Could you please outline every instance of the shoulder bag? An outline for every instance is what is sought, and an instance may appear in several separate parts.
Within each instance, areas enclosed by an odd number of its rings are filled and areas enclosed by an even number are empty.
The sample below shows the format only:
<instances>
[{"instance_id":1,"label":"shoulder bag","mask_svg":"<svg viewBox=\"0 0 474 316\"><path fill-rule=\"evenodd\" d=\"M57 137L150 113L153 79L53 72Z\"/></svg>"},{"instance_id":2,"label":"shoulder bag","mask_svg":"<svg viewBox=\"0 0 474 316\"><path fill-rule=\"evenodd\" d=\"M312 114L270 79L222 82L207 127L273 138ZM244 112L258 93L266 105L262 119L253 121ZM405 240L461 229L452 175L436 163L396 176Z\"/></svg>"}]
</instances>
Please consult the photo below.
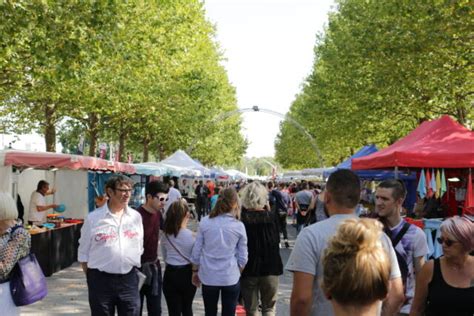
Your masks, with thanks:
<instances>
[{"instance_id":1,"label":"shoulder bag","mask_svg":"<svg viewBox=\"0 0 474 316\"><path fill-rule=\"evenodd\" d=\"M43 299L48 294L46 280L42 270L34 254L30 253L30 254L19 260L12 271L10 278L10 288L13 300L16 306L21 306L28 305ZM17 226L12 229L11 233L12 235L15 230L21 226Z\"/></svg>"},{"instance_id":2,"label":"shoulder bag","mask_svg":"<svg viewBox=\"0 0 474 316\"><path fill-rule=\"evenodd\" d=\"M178 254L188 262L190 263L188 264L192 264L192 262L187 257L183 255L179 249L172 243L167 234L165 234L165 236L170 245L176 250Z\"/></svg>"}]
</instances>

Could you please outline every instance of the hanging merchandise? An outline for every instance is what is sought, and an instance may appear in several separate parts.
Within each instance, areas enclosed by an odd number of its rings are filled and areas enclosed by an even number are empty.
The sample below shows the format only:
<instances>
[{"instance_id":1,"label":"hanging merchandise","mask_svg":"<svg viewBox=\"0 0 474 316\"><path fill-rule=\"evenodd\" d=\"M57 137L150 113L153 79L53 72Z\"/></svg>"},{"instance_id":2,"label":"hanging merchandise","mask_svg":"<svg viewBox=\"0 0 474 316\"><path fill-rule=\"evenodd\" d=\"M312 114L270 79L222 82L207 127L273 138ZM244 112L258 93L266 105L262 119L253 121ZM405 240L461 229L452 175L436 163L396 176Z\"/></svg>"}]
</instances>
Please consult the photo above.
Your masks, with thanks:
<instances>
[{"instance_id":1,"label":"hanging merchandise","mask_svg":"<svg viewBox=\"0 0 474 316\"><path fill-rule=\"evenodd\" d=\"M444 197L443 196L447 191L447 184L445 176L445 172L443 168L441 174L441 184L440 197Z\"/></svg>"},{"instance_id":2,"label":"hanging merchandise","mask_svg":"<svg viewBox=\"0 0 474 316\"><path fill-rule=\"evenodd\" d=\"M427 170L426 171L426 176L425 174L426 182L427 194L425 195L429 198L431 198L433 194L433 191L431 187L431 177L429 169Z\"/></svg>"},{"instance_id":3,"label":"hanging merchandise","mask_svg":"<svg viewBox=\"0 0 474 316\"><path fill-rule=\"evenodd\" d=\"M430 184L431 190L432 188L433 195L437 196L436 195L437 189L436 182L436 178L434 169L432 169L431 179Z\"/></svg>"},{"instance_id":4,"label":"hanging merchandise","mask_svg":"<svg viewBox=\"0 0 474 316\"><path fill-rule=\"evenodd\" d=\"M472 182L472 175L470 167L469 169L469 173L467 186L466 191L464 206L463 213L465 215L473 216L474 214L474 192Z\"/></svg>"},{"instance_id":5,"label":"hanging merchandise","mask_svg":"<svg viewBox=\"0 0 474 316\"><path fill-rule=\"evenodd\" d=\"M436 192L436 196L437 198L441 198L441 178L440 171L438 168L436 171L436 188L437 188Z\"/></svg>"},{"instance_id":6,"label":"hanging merchandise","mask_svg":"<svg viewBox=\"0 0 474 316\"><path fill-rule=\"evenodd\" d=\"M419 182L417 187L417 191L422 199L425 198L425 197L427 193L426 186L426 182L424 169L422 169L420 173L420 175Z\"/></svg>"}]
</instances>

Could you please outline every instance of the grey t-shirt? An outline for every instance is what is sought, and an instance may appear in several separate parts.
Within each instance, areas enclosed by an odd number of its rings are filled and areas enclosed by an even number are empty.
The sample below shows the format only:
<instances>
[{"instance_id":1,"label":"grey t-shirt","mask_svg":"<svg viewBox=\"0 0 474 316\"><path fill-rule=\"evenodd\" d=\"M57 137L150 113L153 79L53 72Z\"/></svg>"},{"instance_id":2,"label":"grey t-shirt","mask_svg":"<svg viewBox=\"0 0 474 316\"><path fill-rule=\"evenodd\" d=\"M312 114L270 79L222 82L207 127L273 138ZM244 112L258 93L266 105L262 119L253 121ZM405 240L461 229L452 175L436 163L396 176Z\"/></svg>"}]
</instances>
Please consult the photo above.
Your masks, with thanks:
<instances>
[{"instance_id":1,"label":"grey t-shirt","mask_svg":"<svg viewBox=\"0 0 474 316\"><path fill-rule=\"evenodd\" d=\"M190 260L193 246L195 241L194 235L192 231L186 228L182 228L176 237L173 235L167 235L166 237L164 231L162 234L161 241L161 245L163 258L166 264L177 265L185 265L190 264ZM174 246L174 247L169 243L171 242ZM179 252L176 250L178 248Z\"/></svg>"},{"instance_id":2,"label":"grey t-shirt","mask_svg":"<svg viewBox=\"0 0 474 316\"><path fill-rule=\"evenodd\" d=\"M311 191L307 190L303 190L296 193L295 198L296 202L300 205L309 205L311 202L313 195Z\"/></svg>"},{"instance_id":3,"label":"grey t-shirt","mask_svg":"<svg viewBox=\"0 0 474 316\"><path fill-rule=\"evenodd\" d=\"M311 315L334 315L333 309L331 303L326 298L320 286L322 282L323 274L322 256L328 244L328 240L335 234L338 226L344 220L355 217L355 215L347 215L340 214L334 215L327 219L304 228L298 237L294 248L286 265L286 269L293 272L302 272L314 275L313 294L313 303L311 311ZM401 277L401 275L396 256L388 236L382 234L382 243L385 249L387 249L391 263L391 268L390 279Z\"/></svg>"}]
</instances>

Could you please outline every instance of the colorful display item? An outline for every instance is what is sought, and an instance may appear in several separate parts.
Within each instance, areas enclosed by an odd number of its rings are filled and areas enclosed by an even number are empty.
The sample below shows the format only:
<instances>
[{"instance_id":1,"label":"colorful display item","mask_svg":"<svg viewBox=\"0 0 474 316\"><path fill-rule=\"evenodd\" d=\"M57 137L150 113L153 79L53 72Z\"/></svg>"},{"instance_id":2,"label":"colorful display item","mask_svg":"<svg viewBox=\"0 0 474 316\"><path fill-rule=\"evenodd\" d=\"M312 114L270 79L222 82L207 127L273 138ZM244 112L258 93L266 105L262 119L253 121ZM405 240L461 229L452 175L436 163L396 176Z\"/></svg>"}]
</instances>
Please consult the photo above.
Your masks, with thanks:
<instances>
[{"instance_id":1,"label":"colorful display item","mask_svg":"<svg viewBox=\"0 0 474 316\"><path fill-rule=\"evenodd\" d=\"M55 209L54 207L54 211L60 213L64 212L66 210L66 206L63 204L59 204Z\"/></svg>"}]
</instances>

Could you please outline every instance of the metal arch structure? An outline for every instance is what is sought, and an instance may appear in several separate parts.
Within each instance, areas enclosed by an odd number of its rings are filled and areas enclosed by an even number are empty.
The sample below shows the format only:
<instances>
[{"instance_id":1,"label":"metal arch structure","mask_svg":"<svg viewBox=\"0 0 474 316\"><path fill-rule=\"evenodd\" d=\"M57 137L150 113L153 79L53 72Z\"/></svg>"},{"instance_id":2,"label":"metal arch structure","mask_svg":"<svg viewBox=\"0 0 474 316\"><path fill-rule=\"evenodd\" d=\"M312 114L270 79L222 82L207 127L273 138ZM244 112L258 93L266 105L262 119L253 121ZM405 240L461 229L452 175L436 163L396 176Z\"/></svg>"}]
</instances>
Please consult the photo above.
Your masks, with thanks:
<instances>
[{"instance_id":1,"label":"metal arch structure","mask_svg":"<svg viewBox=\"0 0 474 316\"><path fill-rule=\"evenodd\" d=\"M313 149L321 162L321 166L325 166L324 160L322 155L317 145L315 140L302 125L290 116L271 110L259 108L258 106L254 106L250 108L245 108L226 112L221 114L212 120L213 123L227 118L234 115L249 112L260 112L270 114L278 117L288 121L307 137ZM186 151L189 153L195 148L196 139L194 139L192 143Z\"/></svg>"}]
</instances>

